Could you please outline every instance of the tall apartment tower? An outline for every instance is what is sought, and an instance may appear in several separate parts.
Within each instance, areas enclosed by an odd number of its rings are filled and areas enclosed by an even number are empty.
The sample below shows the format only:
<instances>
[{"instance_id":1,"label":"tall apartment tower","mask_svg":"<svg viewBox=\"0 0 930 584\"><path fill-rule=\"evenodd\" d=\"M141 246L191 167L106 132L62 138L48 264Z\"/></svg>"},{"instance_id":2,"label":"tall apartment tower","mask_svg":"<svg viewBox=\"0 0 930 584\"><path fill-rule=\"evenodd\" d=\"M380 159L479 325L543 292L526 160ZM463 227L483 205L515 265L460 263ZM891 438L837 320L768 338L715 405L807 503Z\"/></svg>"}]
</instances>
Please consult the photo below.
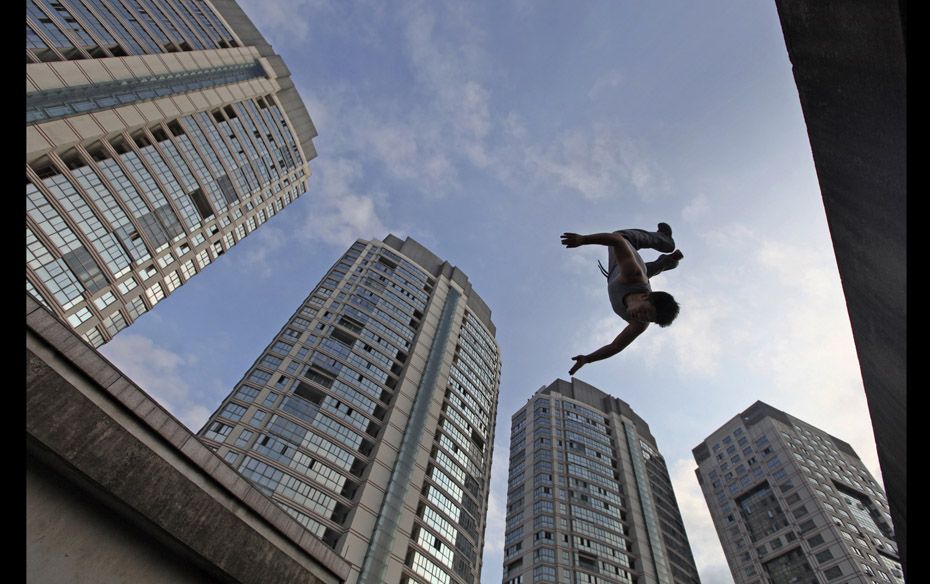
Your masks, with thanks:
<instances>
[{"instance_id":1,"label":"tall apartment tower","mask_svg":"<svg viewBox=\"0 0 930 584\"><path fill-rule=\"evenodd\" d=\"M316 131L283 63L233 0L26 0L26 197L27 291L96 347L102 344L306 191Z\"/></svg>"},{"instance_id":2,"label":"tall apartment tower","mask_svg":"<svg viewBox=\"0 0 930 584\"><path fill-rule=\"evenodd\" d=\"M646 423L624 402L572 377L571 383L560 379L536 392L524 407L512 416L503 584L558 583L637 584L696 584L700 581L664 460Z\"/></svg>"},{"instance_id":3,"label":"tall apartment tower","mask_svg":"<svg viewBox=\"0 0 930 584\"><path fill-rule=\"evenodd\" d=\"M479 584L500 376L499 352L489 308L471 287L466 275L413 240L387 236L383 242L358 240L336 263L279 332L199 433L205 443L353 566L347 584L420 583Z\"/></svg>"},{"instance_id":4,"label":"tall apartment tower","mask_svg":"<svg viewBox=\"0 0 930 584\"><path fill-rule=\"evenodd\" d=\"M849 444L763 402L756 402L710 435L692 451L699 468L695 470L736 584L892 584L904 582L885 494Z\"/></svg>"}]
</instances>

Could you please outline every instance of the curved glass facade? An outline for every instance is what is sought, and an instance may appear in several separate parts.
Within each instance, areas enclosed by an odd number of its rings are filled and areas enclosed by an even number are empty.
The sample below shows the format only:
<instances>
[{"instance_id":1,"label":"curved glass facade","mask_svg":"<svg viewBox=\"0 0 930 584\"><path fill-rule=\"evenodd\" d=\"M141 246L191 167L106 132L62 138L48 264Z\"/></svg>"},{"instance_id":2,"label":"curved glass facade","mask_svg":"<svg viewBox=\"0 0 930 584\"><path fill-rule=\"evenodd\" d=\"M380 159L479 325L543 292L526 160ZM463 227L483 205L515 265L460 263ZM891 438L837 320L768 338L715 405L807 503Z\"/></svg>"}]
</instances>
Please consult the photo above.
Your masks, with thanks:
<instances>
[{"instance_id":1,"label":"curved glass facade","mask_svg":"<svg viewBox=\"0 0 930 584\"><path fill-rule=\"evenodd\" d=\"M289 73L261 59L272 50L255 30L231 31L221 10L235 23L246 18L233 3L202 0L28 0L26 6L27 97L26 101L27 159L26 184L27 290L96 347L104 343L306 191L315 128L284 79Z\"/></svg>"}]
</instances>

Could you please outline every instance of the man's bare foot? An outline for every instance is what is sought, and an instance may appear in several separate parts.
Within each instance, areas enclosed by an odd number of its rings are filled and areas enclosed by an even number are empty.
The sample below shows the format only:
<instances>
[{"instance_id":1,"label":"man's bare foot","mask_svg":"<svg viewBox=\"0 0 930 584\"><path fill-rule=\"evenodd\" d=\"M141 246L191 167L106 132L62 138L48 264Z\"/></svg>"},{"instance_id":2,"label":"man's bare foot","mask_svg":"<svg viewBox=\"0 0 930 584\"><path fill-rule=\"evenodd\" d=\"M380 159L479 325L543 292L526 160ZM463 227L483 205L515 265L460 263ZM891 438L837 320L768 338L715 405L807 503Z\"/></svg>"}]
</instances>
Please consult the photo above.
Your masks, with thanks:
<instances>
[{"instance_id":1,"label":"man's bare foot","mask_svg":"<svg viewBox=\"0 0 930 584\"><path fill-rule=\"evenodd\" d=\"M683 259L683 253L679 250L675 250L670 256L672 259L679 260Z\"/></svg>"},{"instance_id":2,"label":"man's bare foot","mask_svg":"<svg viewBox=\"0 0 930 584\"><path fill-rule=\"evenodd\" d=\"M672 230L669 224L665 223L659 223L657 226L657 230L662 233L668 236L668 237L672 237Z\"/></svg>"}]
</instances>

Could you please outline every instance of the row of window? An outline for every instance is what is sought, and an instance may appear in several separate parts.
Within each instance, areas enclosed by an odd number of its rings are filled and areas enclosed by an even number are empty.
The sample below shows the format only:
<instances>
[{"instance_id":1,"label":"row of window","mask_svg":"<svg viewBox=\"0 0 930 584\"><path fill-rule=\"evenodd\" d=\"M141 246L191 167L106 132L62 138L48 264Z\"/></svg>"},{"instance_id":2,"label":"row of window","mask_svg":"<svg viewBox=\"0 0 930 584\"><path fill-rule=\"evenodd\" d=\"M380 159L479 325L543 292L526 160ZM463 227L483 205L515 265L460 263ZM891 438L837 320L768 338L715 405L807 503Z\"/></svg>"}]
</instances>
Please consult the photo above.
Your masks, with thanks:
<instances>
[{"instance_id":1,"label":"row of window","mask_svg":"<svg viewBox=\"0 0 930 584\"><path fill-rule=\"evenodd\" d=\"M26 5L27 61L50 61L135 55L236 47L238 43L228 28L203 0L174 1L170 0L131 0L124 5L119 1L96 0L29 0Z\"/></svg>"}]
</instances>

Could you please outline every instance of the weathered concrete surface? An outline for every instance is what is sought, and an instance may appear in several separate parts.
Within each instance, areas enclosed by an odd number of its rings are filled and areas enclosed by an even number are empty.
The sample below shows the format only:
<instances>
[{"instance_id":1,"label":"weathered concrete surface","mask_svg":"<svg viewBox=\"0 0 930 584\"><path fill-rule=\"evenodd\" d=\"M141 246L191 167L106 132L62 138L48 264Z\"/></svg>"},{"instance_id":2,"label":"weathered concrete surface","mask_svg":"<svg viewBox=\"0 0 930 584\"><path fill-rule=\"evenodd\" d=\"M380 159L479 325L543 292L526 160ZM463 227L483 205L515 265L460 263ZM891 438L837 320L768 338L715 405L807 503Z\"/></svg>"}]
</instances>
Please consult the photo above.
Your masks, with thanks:
<instances>
[{"instance_id":1,"label":"weathered concrete surface","mask_svg":"<svg viewBox=\"0 0 930 584\"><path fill-rule=\"evenodd\" d=\"M345 580L350 566L316 538L307 536L306 530L204 446L196 437L49 312L27 297L26 427L27 435L27 565L33 582L292 582L337 584Z\"/></svg>"},{"instance_id":2,"label":"weathered concrete surface","mask_svg":"<svg viewBox=\"0 0 930 584\"><path fill-rule=\"evenodd\" d=\"M32 583L63 583L67 582L157 584L168 582L180 584L195 584L226 581L187 560L144 531L125 521L108 507L80 489L72 488L69 482L61 480L61 475L37 458L29 456L26 475L26 536L27 546L26 581Z\"/></svg>"},{"instance_id":3,"label":"weathered concrete surface","mask_svg":"<svg viewBox=\"0 0 930 584\"><path fill-rule=\"evenodd\" d=\"M906 301L906 72L904 3L897 0L850 0L836 3L812 0L775 0L803 110L856 345L886 491L906 574Z\"/></svg>"}]
</instances>

